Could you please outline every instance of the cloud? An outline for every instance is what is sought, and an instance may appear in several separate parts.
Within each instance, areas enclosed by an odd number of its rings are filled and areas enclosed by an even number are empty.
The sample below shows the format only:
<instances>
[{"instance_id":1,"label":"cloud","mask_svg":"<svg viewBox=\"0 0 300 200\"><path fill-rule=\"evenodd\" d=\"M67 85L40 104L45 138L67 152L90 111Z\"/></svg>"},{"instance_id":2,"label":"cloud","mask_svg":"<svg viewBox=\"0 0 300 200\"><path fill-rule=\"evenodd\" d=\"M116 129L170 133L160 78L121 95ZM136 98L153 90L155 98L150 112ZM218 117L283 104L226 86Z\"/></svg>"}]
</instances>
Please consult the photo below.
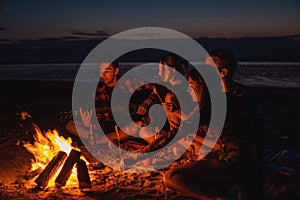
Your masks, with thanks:
<instances>
[{"instance_id":1,"label":"cloud","mask_svg":"<svg viewBox=\"0 0 300 200\"><path fill-rule=\"evenodd\" d=\"M0 39L0 44L9 43L15 42L13 40L9 39Z\"/></svg>"},{"instance_id":2,"label":"cloud","mask_svg":"<svg viewBox=\"0 0 300 200\"><path fill-rule=\"evenodd\" d=\"M109 35L106 31L100 30L95 31L91 32L82 31L78 30L70 30L73 35L86 36L95 36L108 37Z\"/></svg>"},{"instance_id":3,"label":"cloud","mask_svg":"<svg viewBox=\"0 0 300 200\"><path fill-rule=\"evenodd\" d=\"M60 38L61 40L70 41L83 39L81 37L73 36L65 36Z\"/></svg>"},{"instance_id":4,"label":"cloud","mask_svg":"<svg viewBox=\"0 0 300 200\"><path fill-rule=\"evenodd\" d=\"M6 30L6 28L4 27L0 27L0 31Z\"/></svg>"},{"instance_id":5,"label":"cloud","mask_svg":"<svg viewBox=\"0 0 300 200\"><path fill-rule=\"evenodd\" d=\"M0 39L0 42L10 42L14 40L6 39Z\"/></svg>"},{"instance_id":6,"label":"cloud","mask_svg":"<svg viewBox=\"0 0 300 200\"><path fill-rule=\"evenodd\" d=\"M156 39L154 40L161 39L186 39L188 38L184 35L178 32L171 32L167 29L149 28L145 29L133 29L133 33L132 31L131 34L124 34L116 36L116 38L120 39L137 40L143 40Z\"/></svg>"},{"instance_id":7,"label":"cloud","mask_svg":"<svg viewBox=\"0 0 300 200\"><path fill-rule=\"evenodd\" d=\"M2 55L0 58L0 63L36 63L59 62L82 62L87 54L96 46L102 42L105 38L103 37L86 37L78 35L66 35L62 37L48 38L17 40L11 40L7 38L0 39L0 51ZM229 49L235 52L240 60L245 61L300 61L299 45L300 45L299 35L282 35L284 36L270 37L254 37L232 38L194 38L197 42L203 46L207 51L218 48L224 48ZM156 52L148 51L138 51L125 57L123 57L133 62L144 62L146 57L149 62L157 61ZM147 37L150 35L143 35L143 37Z\"/></svg>"}]
</instances>

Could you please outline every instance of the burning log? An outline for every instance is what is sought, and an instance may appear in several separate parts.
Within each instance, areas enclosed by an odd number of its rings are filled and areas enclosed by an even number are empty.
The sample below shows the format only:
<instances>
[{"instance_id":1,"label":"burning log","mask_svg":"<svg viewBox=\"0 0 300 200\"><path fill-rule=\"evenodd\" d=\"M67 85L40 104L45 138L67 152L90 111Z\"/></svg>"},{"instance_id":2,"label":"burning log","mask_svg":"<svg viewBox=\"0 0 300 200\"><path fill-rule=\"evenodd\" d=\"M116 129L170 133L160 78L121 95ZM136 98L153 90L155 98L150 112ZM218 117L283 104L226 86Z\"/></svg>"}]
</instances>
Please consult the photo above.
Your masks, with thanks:
<instances>
[{"instance_id":1,"label":"burning log","mask_svg":"<svg viewBox=\"0 0 300 200\"><path fill-rule=\"evenodd\" d=\"M43 170L43 169L39 167L39 168L36 169L36 170L25 173L23 177L25 180L29 180L40 174Z\"/></svg>"},{"instance_id":2,"label":"burning log","mask_svg":"<svg viewBox=\"0 0 300 200\"><path fill-rule=\"evenodd\" d=\"M77 163L77 176L79 184L79 188L82 189L90 188L92 187L91 184L89 175L87 166L85 162L81 158Z\"/></svg>"},{"instance_id":3,"label":"burning log","mask_svg":"<svg viewBox=\"0 0 300 200\"><path fill-rule=\"evenodd\" d=\"M43 171L37 178L35 181L38 185L40 187L45 187L47 186L49 181L55 174L67 156L67 155L65 152L61 151L59 151L56 156L52 159Z\"/></svg>"},{"instance_id":4,"label":"burning log","mask_svg":"<svg viewBox=\"0 0 300 200\"><path fill-rule=\"evenodd\" d=\"M72 149L61 170L55 181L55 185L58 187L66 186L65 185L68 179L71 174L71 172L75 163L77 163L81 155L81 152L75 151L77 150Z\"/></svg>"}]
</instances>

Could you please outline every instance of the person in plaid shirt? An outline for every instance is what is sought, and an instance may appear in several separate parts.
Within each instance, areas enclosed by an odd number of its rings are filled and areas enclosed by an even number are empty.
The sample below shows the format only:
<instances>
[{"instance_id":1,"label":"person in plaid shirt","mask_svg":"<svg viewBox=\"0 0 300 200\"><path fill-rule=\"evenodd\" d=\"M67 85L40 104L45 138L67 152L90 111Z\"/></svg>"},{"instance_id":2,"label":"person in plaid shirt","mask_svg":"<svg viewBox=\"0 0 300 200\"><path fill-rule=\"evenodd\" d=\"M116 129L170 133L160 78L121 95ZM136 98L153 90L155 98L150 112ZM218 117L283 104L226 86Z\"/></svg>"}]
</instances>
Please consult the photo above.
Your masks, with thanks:
<instances>
[{"instance_id":1,"label":"person in plaid shirt","mask_svg":"<svg viewBox=\"0 0 300 200\"><path fill-rule=\"evenodd\" d=\"M82 121L83 122L77 122L71 121L67 124L66 129L70 132L74 134L78 135L75 127L74 123L78 123L78 127L79 127L82 134L80 135L85 139L89 139L90 130L89 132L88 130L91 125L94 128L98 126L93 126L93 123L99 123L102 129L106 135L112 142L116 142L117 140L124 141L133 137L120 130L118 131L120 136L117 136L116 132L116 123L112 116L111 107L111 98L113 90L119 80L118 76L119 72L119 67L117 62L108 63L106 62L101 62L99 66L100 67L100 71L102 83L99 84L96 90L94 98L95 98L95 108L97 119L97 121L91 119L93 110L85 111L79 109ZM140 84L144 81L137 78L133 78L129 80L122 80L121 84L119 84L122 92L137 93L143 93L143 102L134 109L135 113L140 116L146 116L148 109L153 103L157 95L153 92L151 84ZM132 124L128 124L124 131L137 134L137 128ZM99 135L94 135L95 144L100 144L106 141L104 138L99 138ZM136 90L137 91L133 91L135 84L144 85ZM139 119L144 121L144 118Z\"/></svg>"},{"instance_id":2,"label":"person in plaid shirt","mask_svg":"<svg viewBox=\"0 0 300 200\"><path fill-rule=\"evenodd\" d=\"M131 109L130 114L135 114L143 116L147 113L148 109L153 103L155 101L156 97L155 93L152 92L153 86L149 84L144 85L143 82L143 80L134 77L130 79L122 79L119 85L122 92L131 94L136 93L143 93L143 96L147 96L140 105L134 108L138 102L133 101L130 108ZM95 108L110 108L111 106L111 99L112 91L115 86L116 82L113 83L113 85L107 82L110 79L108 74L113 73L119 68L112 69L108 67L102 76L103 84L100 84L96 91L95 98ZM97 109L96 110L97 118L103 130L108 133L113 132L115 124L112 114L111 110L109 109L103 112L97 112ZM143 85L143 87L138 87L135 92L133 89L137 85ZM135 111L137 113L131 113Z\"/></svg>"}]
</instances>

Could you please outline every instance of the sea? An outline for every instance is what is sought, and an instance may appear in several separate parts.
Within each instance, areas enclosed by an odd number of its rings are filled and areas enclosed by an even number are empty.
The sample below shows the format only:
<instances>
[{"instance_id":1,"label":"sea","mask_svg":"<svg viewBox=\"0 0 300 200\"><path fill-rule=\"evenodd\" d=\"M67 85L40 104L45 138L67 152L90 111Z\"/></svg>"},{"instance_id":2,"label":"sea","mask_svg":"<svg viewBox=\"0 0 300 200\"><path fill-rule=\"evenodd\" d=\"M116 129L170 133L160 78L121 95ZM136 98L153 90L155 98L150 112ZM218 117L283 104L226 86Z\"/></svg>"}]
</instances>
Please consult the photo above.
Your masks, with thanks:
<instances>
[{"instance_id":1,"label":"sea","mask_svg":"<svg viewBox=\"0 0 300 200\"><path fill-rule=\"evenodd\" d=\"M270 87L293 88L300 88L300 62L240 62L234 77L235 80L247 86L262 87ZM0 80L18 80L41 81L70 82L74 82L81 63L56 63L54 64L5 64L0 65ZM125 63L120 63L121 74L142 63Z\"/></svg>"}]
</instances>

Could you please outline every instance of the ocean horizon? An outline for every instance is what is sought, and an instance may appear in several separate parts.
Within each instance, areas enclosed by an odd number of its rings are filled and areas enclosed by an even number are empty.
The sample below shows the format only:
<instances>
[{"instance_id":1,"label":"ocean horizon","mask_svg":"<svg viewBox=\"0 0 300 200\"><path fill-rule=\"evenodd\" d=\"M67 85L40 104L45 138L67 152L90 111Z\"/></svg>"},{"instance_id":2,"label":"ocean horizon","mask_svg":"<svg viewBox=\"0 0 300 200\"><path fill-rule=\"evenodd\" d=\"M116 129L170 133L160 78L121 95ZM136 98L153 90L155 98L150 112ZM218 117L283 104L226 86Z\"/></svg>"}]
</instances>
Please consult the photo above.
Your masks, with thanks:
<instances>
[{"instance_id":1,"label":"ocean horizon","mask_svg":"<svg viewBox=\"0 0 300 200\"><path fill-rule=\"evenodd\" d=\"M240 62L234 77L235 80L247 86L262 87L277 87L296 88L300 88L300 62ZM65 82L74 82L81 63L53 63L49 64L45 63L39 64L4 64L0 65L0 80L33 81L42 81ZM121 62L120 67L121 75L130 69L141 64L145 64L146 63L130 62ZM95 70L93 65L92 65L90 69Z\"/></svg>"}]
</instances>

